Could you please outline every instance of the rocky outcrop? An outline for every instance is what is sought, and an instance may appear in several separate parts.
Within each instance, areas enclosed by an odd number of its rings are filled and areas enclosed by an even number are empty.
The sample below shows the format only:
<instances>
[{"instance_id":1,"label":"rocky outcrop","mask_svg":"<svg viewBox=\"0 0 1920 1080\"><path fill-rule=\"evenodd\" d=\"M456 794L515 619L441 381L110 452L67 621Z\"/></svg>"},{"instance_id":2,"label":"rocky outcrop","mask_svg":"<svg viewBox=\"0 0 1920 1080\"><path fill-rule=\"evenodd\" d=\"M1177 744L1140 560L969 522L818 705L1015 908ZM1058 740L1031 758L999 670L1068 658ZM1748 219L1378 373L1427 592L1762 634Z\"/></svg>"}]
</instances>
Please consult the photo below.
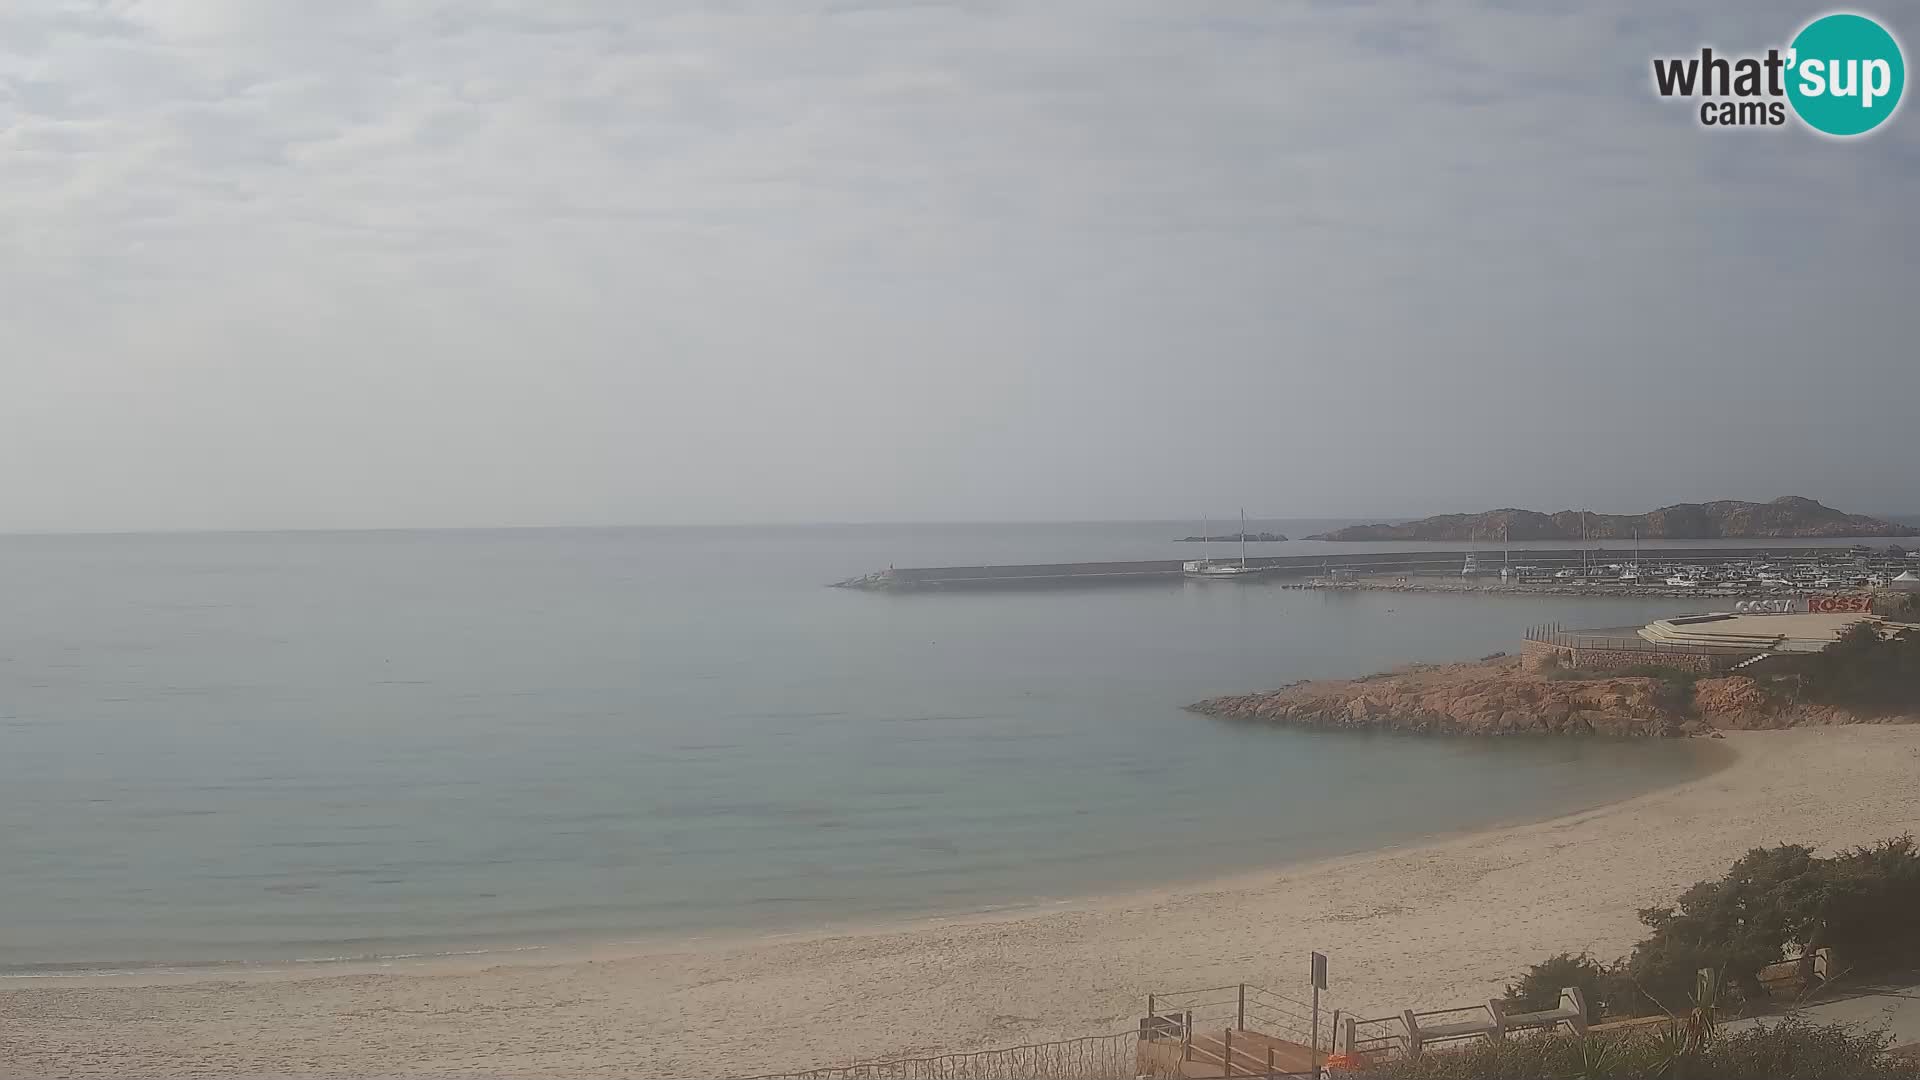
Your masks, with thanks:
<instances>
[{"instance_id":1,"label":"rocky outcrop","mask_svg":"<svg viewBox=\"0 0 1920 1080\"><path fill-rule=\"evenodd\" d=\"M1503 536L1512 541L1600 539L1681 539L1852 537L1892 537L1920 535L1920 529L1836 510L1811 499L1789 496L1762 503L1733 500L1677 504L1639 515L1618 515L1566 510L1550 514L1510 508L1475 514L1447 514L1404 523L1353 526L1308 538L1319 540L1352 541L1403 540L1442 541L1493 540Z\"/></svg>"},{"instance_id":2,"label":"rocky outcrop","mask_svg":"<svg viewBox=\"0 0 1920 1080\"><path fill-rule=\"evenodd\" d=\"M1742 676L1701 679L1689 685L1683 680L1597 675L1592 678L1553 677L1527 668L1519 657L1507 657L1466 664L1416 665L1359 679L1302 681L1275 690L1214 698L1187 707L1192 711L1218 717L1312 728L1460 735L1598 735L1640 737L1674 737L1709 734L1719 728L1764 728L1909 719L1905 717L1858 716L1841 709L1801 704L1773 687Z\"/></svg>"}]
</instances>

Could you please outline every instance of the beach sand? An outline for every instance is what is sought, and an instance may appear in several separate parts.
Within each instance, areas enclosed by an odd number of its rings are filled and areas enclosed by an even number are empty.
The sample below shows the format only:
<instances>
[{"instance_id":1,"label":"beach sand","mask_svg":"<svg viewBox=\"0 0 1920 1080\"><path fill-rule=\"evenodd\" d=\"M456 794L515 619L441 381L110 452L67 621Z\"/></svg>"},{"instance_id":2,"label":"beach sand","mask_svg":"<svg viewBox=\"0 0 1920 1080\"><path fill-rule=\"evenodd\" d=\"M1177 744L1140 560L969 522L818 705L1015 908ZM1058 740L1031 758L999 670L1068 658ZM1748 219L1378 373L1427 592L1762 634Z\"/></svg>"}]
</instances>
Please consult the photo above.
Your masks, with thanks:
<instances>
[{"instance_id":1,"label":"beach sand","mask_svg":"<svg viewBox=\"0 0 1920 1080\"><path fill-rule=\"evenodd\" d=\"M1692 881L1717 876L1748 847L1792 841L1832 849L1920 829L1920 726L1865 726L1728 734L1732 763L1686 785L1560 819L1153 892L1088 900L1053 908L829 934L623 947L551 961L236 978L39 979L0 984L0 1073L27 1075L333 1074L337 1075L716 1076L1123 1031L1136 1024L1148 992L1247 981L1303 997L1309 950L1331 955L1328 1004L1371 1015L1484 1001L1529 963L1561 950L1617 957L1641 935L1635 909L1672 900Z\"/></svg>"}]
</instances>

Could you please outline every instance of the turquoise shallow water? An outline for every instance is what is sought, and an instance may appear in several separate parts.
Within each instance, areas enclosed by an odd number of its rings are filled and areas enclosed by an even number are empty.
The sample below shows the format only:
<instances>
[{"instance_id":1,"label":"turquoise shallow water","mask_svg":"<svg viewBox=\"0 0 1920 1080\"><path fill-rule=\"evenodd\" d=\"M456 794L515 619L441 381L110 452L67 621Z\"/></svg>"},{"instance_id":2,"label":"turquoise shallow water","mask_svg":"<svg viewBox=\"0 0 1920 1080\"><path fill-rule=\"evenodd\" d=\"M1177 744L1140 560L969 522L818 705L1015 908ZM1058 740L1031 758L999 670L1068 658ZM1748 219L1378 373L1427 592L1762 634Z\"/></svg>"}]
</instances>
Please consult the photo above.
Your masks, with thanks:
<instances>
[{"instance_id":1,"label":"turquoise shallow water","mask_svg":"<svg viewBox=\"0 0 1920 1080\"><path fill-rule=\"evenodd\" d=\"M307 960L520 947L640 936L793 927L1034 902L1378 846L1495 822L1540 818L1696 776L1697 748L1675 743L1473 742L1301 733L1205 720L1178 707L1207 695L1509 649L1527 624L1616 625L1684 610L1684 601L1308 593L1258 584L1182 582L1101 590L890 596L824 589L822 583L883 566L1178 556L1183 525L1124 525L237 534L0 538L0 822L0 972L14 977L74 970Z\"/></svg>"}]
</instances>

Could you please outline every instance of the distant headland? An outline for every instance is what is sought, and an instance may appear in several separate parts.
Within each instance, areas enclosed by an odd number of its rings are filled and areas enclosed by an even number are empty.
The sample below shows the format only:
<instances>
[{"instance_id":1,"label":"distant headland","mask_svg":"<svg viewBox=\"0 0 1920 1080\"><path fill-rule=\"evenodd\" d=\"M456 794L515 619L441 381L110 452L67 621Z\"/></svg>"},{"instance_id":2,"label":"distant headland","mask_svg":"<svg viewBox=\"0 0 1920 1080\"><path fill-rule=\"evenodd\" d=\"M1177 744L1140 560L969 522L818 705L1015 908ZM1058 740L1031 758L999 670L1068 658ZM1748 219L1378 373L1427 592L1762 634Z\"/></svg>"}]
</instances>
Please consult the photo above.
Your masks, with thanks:
<instances>
[{"instance_id":1,"label":"distant headland","mask_svg":"<svg viewBox=\"0 0 1920 1080\"><path fill-rule=\"evenodd\" d=\"M1180 538L1177 542L1239 542L1243 539L1247 542L1285 542L1288 538L1282 534L1271 532L1242 533L1207 536L1188 536Z\"/></svg>"},{"instance_id":2,"label":"distant headland","mask_svg":"<svg viewBox=\"0 0 1920 1080\"><path fill-rule=\"evenodd\" d=\"M1899 537L1920 535L1920 529L1862 515L1848 514L1803 497L1787 496L1763 503L1734 500L1675 504L1642 514L1625 515L1566 510L1553 513L1507 508L1476 514L1445 514L1402 523L1356 525L1307 538L1329 541L1455 541L1505 539L1514 541L1604 539L1742 539L1831 537Z\"/></svg>"}]
</instances>

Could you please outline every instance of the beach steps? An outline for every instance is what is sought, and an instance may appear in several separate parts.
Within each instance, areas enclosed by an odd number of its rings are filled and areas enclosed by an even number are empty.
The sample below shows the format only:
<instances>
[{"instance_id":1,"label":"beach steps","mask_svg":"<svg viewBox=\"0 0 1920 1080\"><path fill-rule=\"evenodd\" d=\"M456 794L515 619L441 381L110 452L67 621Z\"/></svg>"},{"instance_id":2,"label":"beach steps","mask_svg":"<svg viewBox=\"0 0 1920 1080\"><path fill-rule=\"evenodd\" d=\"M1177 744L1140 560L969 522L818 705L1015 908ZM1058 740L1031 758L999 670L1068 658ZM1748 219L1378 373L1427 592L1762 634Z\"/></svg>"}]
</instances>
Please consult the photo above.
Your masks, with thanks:
<instances>
[{"instance_id":1,"label":"beach steps","mask_svg":"<svg viewBox=\"0 0 1920 1080\"><path fill-rule=\"evenodd\" d=\"M1316 1003L1305 1003L1252 984L1240 983L1147 996L1147 1011L1139 1026L1139 1076L1195 1078L1313 1076L1332 1050L1336 1025L1331 1016L1319 1013ZM1318 1030L1318 1048L1312 1045Z\"/></svg>"},{"instance_id":2,"label":"beach steps","mask_svg":"<svg viewBox=\"0 0 1920 1080\"><path fill-rule=\"evenodd\" d=\"M1185 1048L1178 1040L1167 1040L1167 1048L1177 1054L1186 1054L1177 1063L1178 1076L1200 1080L1207 1078L1313 1075L1316 1063L1324 1064L1327 1054L1316 1055L1308 1046L1258 1032L1239 1029L1217 1029L1206 1031L1196 1030Z\"/></svg>"},{"instance_id":3,"label":"beach steps","mask_svg":"<svg viewBox=\"0 0 1920 1080\"><path fill-rule=\"evenodd\" d=\"M1713 613L1656 620L1638 631L1640 638L1655 644L1703 650L1780 653L1816 653L1832 643L1847 628L1858 622L1883 622L1880 617L1862 613Z\"/></svg>"}]
</instances>

